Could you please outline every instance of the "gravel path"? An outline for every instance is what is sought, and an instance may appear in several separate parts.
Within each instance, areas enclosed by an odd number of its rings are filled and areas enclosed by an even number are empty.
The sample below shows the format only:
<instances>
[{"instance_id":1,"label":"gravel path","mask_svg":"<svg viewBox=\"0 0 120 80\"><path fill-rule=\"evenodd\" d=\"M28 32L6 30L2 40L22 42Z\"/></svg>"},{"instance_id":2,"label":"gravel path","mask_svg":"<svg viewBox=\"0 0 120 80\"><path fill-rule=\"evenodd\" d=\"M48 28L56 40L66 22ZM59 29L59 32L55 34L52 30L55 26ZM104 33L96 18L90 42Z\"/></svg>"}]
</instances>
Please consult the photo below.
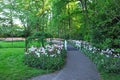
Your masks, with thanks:
<instances>
[{"instance_id":1,"label":"gravel path","mask_svg":"<svg viewBox=\"0 0 120 80\"><path fill-rule=\"evenodd\" d=\"M88 58L83 54L81 54L78 50L74 48L70 45L68 45L67 58L67 62L63 69L58 72L54 73L41 76L35 77L29 80L100 80L99 74L96 69L96 66L88 59L90 58Z\"/></svg>"}]
</instances>

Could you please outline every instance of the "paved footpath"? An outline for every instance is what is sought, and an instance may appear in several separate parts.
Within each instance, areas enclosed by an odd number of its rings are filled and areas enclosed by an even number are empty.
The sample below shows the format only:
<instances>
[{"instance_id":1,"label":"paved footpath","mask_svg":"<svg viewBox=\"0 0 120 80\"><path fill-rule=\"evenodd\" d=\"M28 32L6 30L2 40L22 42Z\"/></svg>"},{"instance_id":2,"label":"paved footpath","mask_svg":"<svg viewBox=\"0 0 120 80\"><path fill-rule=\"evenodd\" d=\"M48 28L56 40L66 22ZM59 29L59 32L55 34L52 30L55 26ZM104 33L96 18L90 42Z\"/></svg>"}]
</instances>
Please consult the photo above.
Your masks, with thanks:
<instances>
[{"instance_id":1,"label":"paved footpath","mask_svg":"<svg viewBox=\"0 0 120 80\"><path fill-rule=\"evenodd\" d=\"M72 45L68 45L67 56L67 62L63 69L58 72L54 73L41 76L35 77L29 80L100 80L100 77L98 71L96 70L96 66L88 59L90 58L88 58L83 54L79 52L81 51L79 51L71 46Z\"/></svg>"}]
</instances>

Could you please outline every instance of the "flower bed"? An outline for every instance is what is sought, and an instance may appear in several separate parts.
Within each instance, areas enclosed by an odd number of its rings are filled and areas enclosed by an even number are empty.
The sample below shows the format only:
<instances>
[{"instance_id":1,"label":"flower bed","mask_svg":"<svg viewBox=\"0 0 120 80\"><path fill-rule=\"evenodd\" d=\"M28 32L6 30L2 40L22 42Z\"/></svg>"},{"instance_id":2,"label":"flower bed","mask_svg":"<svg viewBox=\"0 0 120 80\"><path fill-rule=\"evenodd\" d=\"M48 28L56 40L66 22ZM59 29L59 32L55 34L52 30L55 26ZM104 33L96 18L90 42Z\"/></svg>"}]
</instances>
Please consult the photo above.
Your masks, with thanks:
<instances>
[{"instance_id":1,"label":"flower bed","mask_svg":"<svg viewBox=\"0 0 120 80\"><path fill-rule=\"evenodd\" d=\"M70 40L71 43L76 47L81 50L82 50L82 52L86 54L97 66L100 70L105 70L103 71L109 72L120 73L120 54L115 52L115 50L114 49L110 49L102 50L91 45L90 44L90 43L83 41L74 40Z\"/></svg>"},{"instance_id":2,"label":"flower bed","mask_svg":"<svg viewBox=\"0 0 120 80\"><path fill-rule=\"evenodd\" d=\"M65 55L66 51L65 52L64 48L63 44L55 44L49 45L49 44L44 47L39 47L39 48L32 46L33 47L29 48L27 52L25 52L25 56L24 63L29 66L31 67L43 69L47 70L51 70L53 71L58 70L64 65L65 61L65 57L66 53Z\"/></svg>"}]
</instances>

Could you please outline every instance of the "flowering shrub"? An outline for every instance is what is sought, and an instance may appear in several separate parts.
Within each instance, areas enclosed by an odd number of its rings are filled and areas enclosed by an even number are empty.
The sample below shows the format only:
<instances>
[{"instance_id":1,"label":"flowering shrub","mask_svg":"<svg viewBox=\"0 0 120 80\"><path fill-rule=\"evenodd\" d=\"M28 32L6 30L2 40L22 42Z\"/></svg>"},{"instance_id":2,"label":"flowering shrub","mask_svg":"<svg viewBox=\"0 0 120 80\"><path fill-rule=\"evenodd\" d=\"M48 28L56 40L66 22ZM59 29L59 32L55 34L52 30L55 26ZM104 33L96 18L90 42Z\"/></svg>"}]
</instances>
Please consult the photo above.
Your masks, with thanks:
<instances>
[{"instance_id":1,"label":"flowering shrub","mask_svg":"<svg viewBox=\"0 0 120 80\"><path fill-rule=\"evenodd\" d=\"M120 71L120 54L115 52L115 50L114 49L110 49L102 50L91 45L90 44L90 43L83 41L74 40L70 40L71 43L75 45L74 46L81 50L95 63L100 70L105 70L106 72L110 72L119 73Z\"/></svg>"},{"instance_id":2,"label":"flowering shrub","mask_svg":"<svg viewBox=\"0 0 120 80\"><path fill-rule=\"evenodd\" d=\"M33 47L29 48L27 52L25 52L25 56L24 63L31 67L40 68L41 69L54 70L58 70L59 69L64 65L65 61L65 52L64 48L62 44L61 45L59 44L60 45L56 44L48 45L50 44L46 45L45 47L39 47L39 48L32 46Z\"/></svg>"}]
</instances>

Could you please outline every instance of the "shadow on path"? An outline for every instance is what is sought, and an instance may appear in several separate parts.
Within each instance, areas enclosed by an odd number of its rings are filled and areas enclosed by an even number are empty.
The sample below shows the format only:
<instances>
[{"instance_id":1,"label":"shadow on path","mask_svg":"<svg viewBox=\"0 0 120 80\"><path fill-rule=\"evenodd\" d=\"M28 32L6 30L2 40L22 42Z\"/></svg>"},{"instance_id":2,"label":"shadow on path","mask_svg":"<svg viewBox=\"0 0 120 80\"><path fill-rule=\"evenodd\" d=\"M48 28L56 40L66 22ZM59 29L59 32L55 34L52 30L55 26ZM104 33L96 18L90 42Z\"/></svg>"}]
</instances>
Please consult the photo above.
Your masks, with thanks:
<instances>
[{"instance_id":1,"label":"shadow on path","mask_svg":"<svg viewBox=\"0 0 120 80\"><path fill-rule=\"evenodd\" d=\"M84 54L80 53L77 49L70 45L68 45L67 56L67 62L63 69L58 72L54 73L41 76L35 77L29 80L100 80L100 77L95 65L88 59L90 58L87 58Z\"/></svg>"}]
</instances>

